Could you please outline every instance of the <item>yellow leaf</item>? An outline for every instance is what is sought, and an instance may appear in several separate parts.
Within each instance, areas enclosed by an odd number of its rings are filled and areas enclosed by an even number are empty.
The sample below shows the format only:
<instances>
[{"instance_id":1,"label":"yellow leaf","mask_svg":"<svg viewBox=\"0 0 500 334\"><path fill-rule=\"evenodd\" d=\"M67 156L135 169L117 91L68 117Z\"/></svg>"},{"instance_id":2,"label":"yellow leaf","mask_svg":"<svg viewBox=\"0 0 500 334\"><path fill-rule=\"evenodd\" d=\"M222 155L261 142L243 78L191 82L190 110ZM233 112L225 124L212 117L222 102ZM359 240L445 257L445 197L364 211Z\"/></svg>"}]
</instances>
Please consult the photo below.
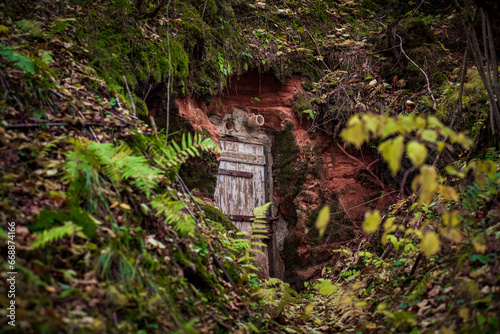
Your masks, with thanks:
<instances>
[{"instance_id":1,"label":"yellow leaf","mask_svg":"<svg viewBox=\"0 0 500 334\"><path fill-rule=\"evenodd\" d=\"M432 232L427 232L424 236L421 242L420 247L426 256L429 258L440 250L440 242L438 237L436 233Z\"/></svg>"},{"instance_id":2,"label":"yellow leaf","mask_svg":"<svg viewBox=\"0 0 500 334\"><path fill-rule=\"evenodd\" d=\"M123 203L122 202L119 206L124 209L127 210L131 210L131 207L127 204Z\"/></svg>"},{"instance_id":3,"label":"yellow leaf","mask_svg":"<svg viewBox=\"0 0 500 334\"><path fill-rule=\"evenodd\" d=\"M382 154L382 156L387 163L388 163L393 175L397 175L396 174L400 166L400 163L404 148L404 140L402 136L397 137L392 139L387 140L380 144L378 149Z\"/></svg>"},{"instance_id":4,"label":"yellow leaf","mask_svg":"<svg viewBox=\"0 0 500 334\"><path fill-rule=\"evenodd\" d=\"M424 129L427 123L424 117L420 116L417 116L415 120L415 124L418 129Z\"/></svg>"},{"instance_id":5,"label":"yellow leaf","mask_svg":"<svg viewBox=\"0 0 500 334\"><path fill-rule=\"evenodd\" d=\"M365 215L365 219L362 224L362 226L365 232L370 233L371 233L375 232L378 228L380 224L382 219L378 210L373 211L375 212L369 213L371 212L366 212Z\"/></svg>"},{"instance_id":6,"label":"yellow leaf","mask_svg":"<svg viewBox=\"0 0 500 334\"><path fill-rule=\"evenodd\" d=\"M459 222L458 217L458 213L457 211L453 211L451 212L447 212L442 215L442 219L445 225L449 227L455 227Z\"/></svg>"},{"instance_id":7,"label":"yellow leaf","mask_svg":"<svg viewBox=\"0 0 500 334\"><path fill-rule=\"evenodd\" d=\"M472 241L474 247L476 251L482 254L484 254L487 248L482 242L475 240Z\"/></svg>"},{"instance_id":8,"label":"yellow leaf","mask_svg":"<svg viewBox=\"0 0 500 334\"><path fill-rule=\"evenodd\" d=\"M368 131L364 131L363 124L359 116L355 115L350 118L348 122L348 127L341 132L341 136L346 142L354 144L359 150L364 141L369 139Z\"/></svg>"},{"instance_id":9,"label":"yellow leaf","mask_svg":"<svg viewBox=\"0 0 500 334\"><path fill-rule=\"evenodd\" d=\"M458 243L462 241L462 236L458 229L451 229L449 232L449 237L453 242Z\"/></svg>"},{"instance_id":10,"label":"yellow leaf","mask_svg":"<svg viewBox=\"0 0 500 334\"><path fill-rule=\"evenodd\" d=\"M384 138L396 132L397 132L398 128L397 124L395 120L391 118L389 118L386 120L386 124L383 126L382 131L382 138Z\"/></svg>"},{"instance_id":11,"label":"yellow leaf","mask_svg":"<svg viewBox=\"0 0 500 334\"><path fill-rule=\"evenodd\" d=\"M447 201L458 201L459 199L458 193L456 192L455 188L449 186L439 185L439 189L438 190L440 195Z\"/></svg>"},{"instance_id":12,"label":"yellow leaf","mask_svg":"<svg viewBox=\"0 0 500 334\"><path fill-rule=\"evenodd\" d=\"M315 226L319 230L319 234L321 238L322 237L326 229L328 223L330 219L330 210L329 206L324 206L320 211L317 218Z\"/></svg>"},{"instance_id":13,"label":"yellow leaf","mask_svg":"<svg viewBox=\"0 0 500 334\"><path fill-rule=\"evenodd\" d=\"M414 117L411 115L407 115L409 116L403 116L400 118L400 122L403 129L408 133L409 133L414 130L416 126Z\"/></svg>"},{"instance_id":14,"label":"yellow leaf","mask_svg":"<svg viewBox=\"0 0 500 334\"><path fill-rule=\"evenodd\" d=\"M384 224L384 229L388 230L389 229L393 226L393 224L396 219L396 217L391 217L387 219Z\"/></svg>"},{"instance_id":15,"label":"yellow leaf","mask_svg":"<svg viewBox=\"0 0 500 334\"><path fill-rule=\"evenodd\" d=\"M428 126L431 127L438 128L440 129L444 127L442 123L435 117L434 116L430 116L427 118Z\"/></svg>"},{"instance_id":16,"label":"yellow leaf","mask_svg":"<svg viewBox=\"0 0 500 334\"><path fill-rule=\"evenodd\" d=\"M371 133L375 134L377 133L378 121L377 117L376 115L368 114L364 114L362 115L362 119L364 122L365 128L371 132Z\"/></svg>"},{"instance_id":17,"label":"yellow leaf","mask_svg":"<svg viewBox=\"0 0 500 334\"><path fill-rule=\"evenodd\" d=\"M437 178L437 174L435 168L432 166L427 165L423 165L420 169L420 174L415 181L420 183L421 187L421 193L419 199L419 203L420 205L424 204L429 205L431 202L437 188L438 188L438 184L436 180Z\"/></svg>"},{"instance_id":18,"label":"yellow leaf","mask_svg":"<svg viewBox=\"0 0 500 334\"><path fill-rule=\"evenodd\" d=\"M452 138L452 142L457 142L462 145L465 149L469 149L472 144L472 141L468 138L466 137L464 133L459 133L454 139L454 141Z\"/></svg>"},{"instance_id":19,"label":"yellow leaf","mask_svg":"<svg viewBox=\"0 0 500 334\"><path fill-rule=\"evenodd\" d=\"M469 317L469 312L470 314L469 308L465 307L460 309L459 309L458 313L463 322L466 323L468 321Z\"/></svg>"},{"instance_id":20,"label":"yellow leaf","mask_svg":"<svg viewBox=\"0 0 500 334\"><path fill-rule=\"evenodd\" d=\"M414 166L419 166L423 163L424 163L427 157L427 151L426 146L416 141L410 141L407 145L407 154L411 160Z\"/></svg>"},{"instance_id":21,"label":"yellow leaf","mask_svg":"<svg viewBox=\"0 0 500 334\"><path fill-rule=\"evenodd\" d=\"M116 201L110 206L111 209L119 205L119 203L120 202Z\"/></svg>"},{"instance_id":22,"label":"yellow leaf","mask_svg":"<svg viewBox=\"0 0 500 334\"><path fill-rule=\"evenodd\" d=\"M438 152L441 152L445 147L445 143L443 141L439 141L437 144L437 148Z\"/></svg>"},{"instance_id":23,"label":"yellow leaf","mask_svg":"<svg viewBox=\"0 0 500 334\"><path fill-rule=\"evenodd\" d=\"M429 130L427 129L423 131L421 137L422 139L431 142L435 142L437 139L437 133L433 130Z\"/></svg>"}]
</instances>

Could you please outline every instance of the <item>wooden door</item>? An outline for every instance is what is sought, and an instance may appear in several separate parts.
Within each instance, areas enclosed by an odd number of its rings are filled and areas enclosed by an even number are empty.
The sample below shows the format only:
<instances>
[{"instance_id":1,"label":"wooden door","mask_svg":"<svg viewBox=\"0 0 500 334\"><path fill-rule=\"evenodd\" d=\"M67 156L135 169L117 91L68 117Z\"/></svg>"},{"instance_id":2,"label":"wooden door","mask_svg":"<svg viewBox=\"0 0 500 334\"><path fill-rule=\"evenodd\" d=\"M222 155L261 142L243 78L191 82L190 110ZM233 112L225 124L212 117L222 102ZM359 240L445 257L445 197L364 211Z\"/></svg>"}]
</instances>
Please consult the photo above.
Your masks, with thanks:
<instances>
[{"instance_id":1,"label":"wooden door","mask_svg":"<svg viewBox=\"0 0 500 334\"><path fill-rule=\"evenodd\" d=\"M228 216L241 231L247 231L251 224L251 218L254 217L254 208L262 206L266 203L266 194L267 190L266 173L267 163L265 153L265 149L262 144L230 140L224 140L224 137L221 141L221 146L222 150L216 189L214 196L216 205ZM269 277L269 262L267 249L258 247L264 254L256 254L256 265L261 268L257 274L260 278L265 279ZM258 240L266 242L266 240Z\"/></svg>"},{"instance_id":2,"label":"wooden door","mask_svg":"<svg viewBox=\"0 0 500 334\"><path fill-rule=\"evenodd\" d=\"M222 151L215 195L215 204L227 215L234 218L235 225L241 230L246 231L250 223L244 219L254 216L254 208L265 204L266 196L266 186L265 177L266 159L263 145L256 143L226 140L222 139L221 144Z\"/></svg>"}]
</instances>

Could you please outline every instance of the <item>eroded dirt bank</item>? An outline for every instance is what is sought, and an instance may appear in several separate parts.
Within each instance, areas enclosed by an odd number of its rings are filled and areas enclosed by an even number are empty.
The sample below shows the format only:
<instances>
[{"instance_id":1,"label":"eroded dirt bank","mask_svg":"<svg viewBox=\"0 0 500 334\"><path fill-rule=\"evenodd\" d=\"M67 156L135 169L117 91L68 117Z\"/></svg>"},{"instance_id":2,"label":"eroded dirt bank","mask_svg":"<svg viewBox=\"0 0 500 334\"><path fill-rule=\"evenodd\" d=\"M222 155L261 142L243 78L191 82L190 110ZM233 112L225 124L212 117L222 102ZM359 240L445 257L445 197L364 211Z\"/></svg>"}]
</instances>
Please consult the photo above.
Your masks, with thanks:
<instances>
[{"instance_id":1,"label":"eroded dirt bank","mask_svg":"<svg viewBox=\"0 0 500 334\"><path fill-rule=\"evenodd\" d=\"M355 242L363 233L360 227L366 208L385 207L392 200L393 194L380 198L384 191L390 191L382 182L374 167L377 163L377 158L371 151L359 151L351 147L344 147L343 143L322 133L312 132L305 118L301 120L294 110L294 96L302 91L302 86L306 79L299 76L294 76L283 84L272 75L251 72L237 79L233 79L224 93L214 98L210 105L189 97L176 99L179 115L189 121L195 131L208 131L214 139L221 140L216 127L208 118L216 116L221 118L237 109L264 116L265 124L259 129L273 136L272 154L273 168L273 214L279 218L274 227L279 255L274 260L274 275L291 283L297 288L320 271L324 265L336 261L332 249ZM325 205L329 205L332 217L324 236L320 238L314 225L318 212Z\"/></svg>"}]
</instances>

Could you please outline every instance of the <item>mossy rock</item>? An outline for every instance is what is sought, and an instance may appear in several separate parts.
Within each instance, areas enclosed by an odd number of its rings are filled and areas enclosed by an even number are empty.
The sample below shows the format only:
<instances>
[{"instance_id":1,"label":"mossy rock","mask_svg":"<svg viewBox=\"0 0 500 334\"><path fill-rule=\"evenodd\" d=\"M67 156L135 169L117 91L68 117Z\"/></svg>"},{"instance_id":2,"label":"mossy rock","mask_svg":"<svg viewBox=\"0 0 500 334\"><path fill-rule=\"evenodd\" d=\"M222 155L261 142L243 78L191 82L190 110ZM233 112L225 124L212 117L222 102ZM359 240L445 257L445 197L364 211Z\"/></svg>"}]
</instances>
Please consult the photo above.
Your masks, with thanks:
<instances>
[{"instance_id":1,"label":"mossy rock","mask_svg":"<svg viewBox=\"0 0 500 334\"><path fill-rule=\"evenodd\" d=\"M149 114L148 108L145 102L134 94L133 93L133 98L137 113L138 116L143 118L147 118Z\"/></svg>"},{"instance_id":2,"label":"mossy rock","mask_svg":"<svg viewBox=\"0 0 500 334\"><path fill-rule=\"evenodd\" d=\"M212 206L208 204L206 204L202 206L202 208L205 213L207 218L214 222L219 223L225 230L226 231L232 231L239 232L239 230L227 216L219 209Z\"/></svg>"}]
</instances>

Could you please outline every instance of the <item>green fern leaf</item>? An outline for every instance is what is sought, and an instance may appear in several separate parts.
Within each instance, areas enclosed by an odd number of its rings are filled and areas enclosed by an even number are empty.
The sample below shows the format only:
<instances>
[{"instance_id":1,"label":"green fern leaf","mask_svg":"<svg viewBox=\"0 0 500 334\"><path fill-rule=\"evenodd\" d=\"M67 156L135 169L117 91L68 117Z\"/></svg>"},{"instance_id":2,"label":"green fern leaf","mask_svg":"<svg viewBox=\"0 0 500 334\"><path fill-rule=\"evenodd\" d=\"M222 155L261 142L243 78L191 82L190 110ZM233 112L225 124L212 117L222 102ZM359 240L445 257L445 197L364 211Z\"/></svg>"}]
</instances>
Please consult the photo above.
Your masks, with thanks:
<instances>
[{"instance_id":1,"label":"green fern leaf","mask_svg":"<svg viewBox=\"0 0 500 334\"><path fill-rule=\"evenodd\" d=\"M45 247L48 244L54 242L63 238L78 235L79 237L86 238L86 237L82 232L82 228L76 225L72 222L66 222L65 225L57 227L51 228L52 229L42 231L37 237L37 238L33 243L29 249L32 250Z\"/></svg>"},{"instance_id":2,"label":"green fern leaf","mask_svg":"<svg viewBox=\"0 0 500 334\"><path fill-rule=\"evenodd\" d=\"M16 22L19 27L23 30L28 32L34 36L35 37L42 37L44 32L43 29L43 23L38 21L30 20L21 20Z\"/></svg>"},{"instance_id":3,"label":"green fern leaf","mask_svg":"<svg viewBox=\"0 0 500 334\"><path fill-rule=\"evenodd\" d=\"M24 72L33 73L35 72L34 64L33 64L32 60L23 55L19 53L14 51L13 48L8 48L2 45L0 45L0 55L4 57L9 61L13 63L20 69L24 71Z\"/></svg>"}]
</instances>

